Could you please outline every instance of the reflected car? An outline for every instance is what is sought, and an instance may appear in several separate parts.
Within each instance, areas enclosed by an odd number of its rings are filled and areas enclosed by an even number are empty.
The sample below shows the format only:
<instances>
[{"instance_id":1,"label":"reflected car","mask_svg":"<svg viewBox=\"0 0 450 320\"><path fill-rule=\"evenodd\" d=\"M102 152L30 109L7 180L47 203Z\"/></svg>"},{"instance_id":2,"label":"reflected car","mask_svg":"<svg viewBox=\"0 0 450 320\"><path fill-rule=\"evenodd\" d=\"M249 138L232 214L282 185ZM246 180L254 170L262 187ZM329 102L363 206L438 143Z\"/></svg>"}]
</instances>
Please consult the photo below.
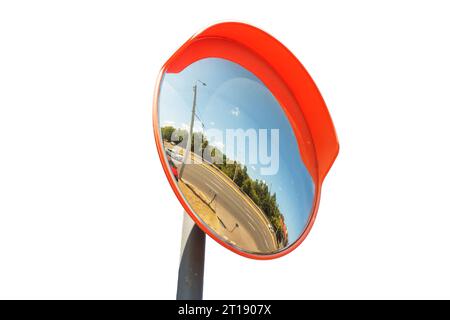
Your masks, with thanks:
<instances>
[{"instance_id":1,"label":"reflected car","mask_svg":"<svg viewBox=\"0 0 450 320\"><path fill-rule=\"evenodd\" d=\"M184 159L183 158L180 154L176 153L173 149L168 148L167 150L166 148L166 152L169 157L176 161L180 162Z\"/></svg>"},{"instance_id":2,"label":"reflected car","mask_svg":"<svg viewBox=\"0 0 450 320\"><path fill-rule=\"evenodd\" d=\"M172 173L176 181L178 182L179 178L178 170L174 162L169 158L168 160L171 170Z\"/></svg>"}]
</instances>

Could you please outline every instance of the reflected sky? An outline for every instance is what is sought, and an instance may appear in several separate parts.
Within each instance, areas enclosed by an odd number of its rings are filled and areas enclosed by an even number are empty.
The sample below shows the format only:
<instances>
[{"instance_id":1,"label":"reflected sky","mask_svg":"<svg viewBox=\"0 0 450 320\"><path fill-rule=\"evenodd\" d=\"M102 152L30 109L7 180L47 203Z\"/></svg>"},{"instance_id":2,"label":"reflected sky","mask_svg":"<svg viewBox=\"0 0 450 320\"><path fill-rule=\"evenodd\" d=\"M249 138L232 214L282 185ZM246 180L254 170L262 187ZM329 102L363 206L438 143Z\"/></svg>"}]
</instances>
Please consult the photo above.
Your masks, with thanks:
<instances>
[{"instance_id":1,"label":"reflected sky","mask_svg":"<svg viewBox=\"0 0 450 320\"><path fill-rule=\"evenodd\" d=\"M238 150L236 157L239 162L247 166L248 174L254 179L259 179L266 182L272 193L276 193L278 204L281 212L284 216L289 235L289 243L294 242L304 230L311 210L314 197L314 184L311 177L301 159L293 131L282 109L271 93L258 78L248 71L235 63L223 59L213 58L207 58L193 63L180 73L176 74L165 74L161 86L159 100L159 118L161 127L170 125L179 128L187 128L191 117L193 94L193 86L197 79L206 82L207 86L198 85L196 112L198 116L195 120L194 130L199 132L213 128L222 130L229 129L279 129L280 142L279 147L279 169L277 175L261 175L259 164L248 164L248 154L245 158ZM215 144L219 149L224 150L224 146L220 142Z\"/></svg>"}]
</instances>

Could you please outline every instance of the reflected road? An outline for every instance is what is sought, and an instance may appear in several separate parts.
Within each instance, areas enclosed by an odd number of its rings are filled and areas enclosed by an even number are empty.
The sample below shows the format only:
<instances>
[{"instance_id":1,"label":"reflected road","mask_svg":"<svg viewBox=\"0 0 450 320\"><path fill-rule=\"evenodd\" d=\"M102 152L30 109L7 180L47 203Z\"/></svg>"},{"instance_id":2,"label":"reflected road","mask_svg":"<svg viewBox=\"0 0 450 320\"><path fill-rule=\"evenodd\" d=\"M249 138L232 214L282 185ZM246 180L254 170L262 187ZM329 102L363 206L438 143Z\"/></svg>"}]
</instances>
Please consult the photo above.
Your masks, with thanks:
<instances>
[{"instance_id":1,"label":"reflected road","mask_svg":"<svg viewBox=\"0 0 450 320\"><path fill-rule=\"evenodd\" d=\"M182 179L190 184L204 195L211 202L211 206L215 208L217 216L220 219L227 230L233 230L233 232L227 232L226 236L240 247L249 251L264 253L274 252L278 249L275 238L275 233L270 229L271 224L267 218L263 213L227 176L217 168L207 163L196 163L194 164L186 164ZM240 226L234 229L236 223Z\"/></svg>"}]
</instances>

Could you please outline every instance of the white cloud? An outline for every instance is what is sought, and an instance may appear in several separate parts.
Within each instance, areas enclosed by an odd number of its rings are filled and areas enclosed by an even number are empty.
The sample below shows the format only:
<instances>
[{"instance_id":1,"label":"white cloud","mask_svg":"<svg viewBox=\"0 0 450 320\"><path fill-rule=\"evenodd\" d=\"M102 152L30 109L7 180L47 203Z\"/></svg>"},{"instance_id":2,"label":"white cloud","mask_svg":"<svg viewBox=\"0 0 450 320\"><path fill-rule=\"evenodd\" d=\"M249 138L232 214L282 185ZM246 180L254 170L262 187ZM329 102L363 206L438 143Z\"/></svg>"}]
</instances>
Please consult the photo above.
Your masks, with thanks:
<instances>
[{"instance_id":1,"label":"white cloud","mask_svg":"<svg viewBox=\"0 0 450 320\"><path fill-rule=\"evenodd\" d=\"M163 123L164 126L174 126L175 124L175 122L173 121L165 120Z\"/></svg>"},{"instance_id":2,"label":"white cloud","mask_svg":"<svg viewBox=\"0 0 450 320\"><path fill-rule=\"evenodd\" d=\"M240 109L237 107L235 107L231 109L231 114L236 117L238 117L240 113Z\"/></svg>"}]
</instances>

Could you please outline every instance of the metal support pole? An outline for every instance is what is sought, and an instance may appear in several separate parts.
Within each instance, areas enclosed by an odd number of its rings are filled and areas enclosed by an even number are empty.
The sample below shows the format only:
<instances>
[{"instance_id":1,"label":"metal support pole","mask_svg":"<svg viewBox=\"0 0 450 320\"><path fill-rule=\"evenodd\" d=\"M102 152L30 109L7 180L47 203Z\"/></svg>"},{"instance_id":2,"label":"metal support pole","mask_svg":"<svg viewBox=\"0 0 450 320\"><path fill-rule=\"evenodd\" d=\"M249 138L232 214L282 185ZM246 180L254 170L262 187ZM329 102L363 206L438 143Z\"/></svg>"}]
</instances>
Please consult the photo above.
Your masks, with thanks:
<instances>
[{"instance_id":1,"label":"metal support pole","mask_svg":"<svg viewBox=\"0 0 450 320\"><path fill-rule=\"evenodd\" d=\"M204 261L205 255L205 234L195 223L185 211L184 213L182 232L181 254L178 277L177 300L201 300L203 293Z\"/></svg>"}]
</instances>

